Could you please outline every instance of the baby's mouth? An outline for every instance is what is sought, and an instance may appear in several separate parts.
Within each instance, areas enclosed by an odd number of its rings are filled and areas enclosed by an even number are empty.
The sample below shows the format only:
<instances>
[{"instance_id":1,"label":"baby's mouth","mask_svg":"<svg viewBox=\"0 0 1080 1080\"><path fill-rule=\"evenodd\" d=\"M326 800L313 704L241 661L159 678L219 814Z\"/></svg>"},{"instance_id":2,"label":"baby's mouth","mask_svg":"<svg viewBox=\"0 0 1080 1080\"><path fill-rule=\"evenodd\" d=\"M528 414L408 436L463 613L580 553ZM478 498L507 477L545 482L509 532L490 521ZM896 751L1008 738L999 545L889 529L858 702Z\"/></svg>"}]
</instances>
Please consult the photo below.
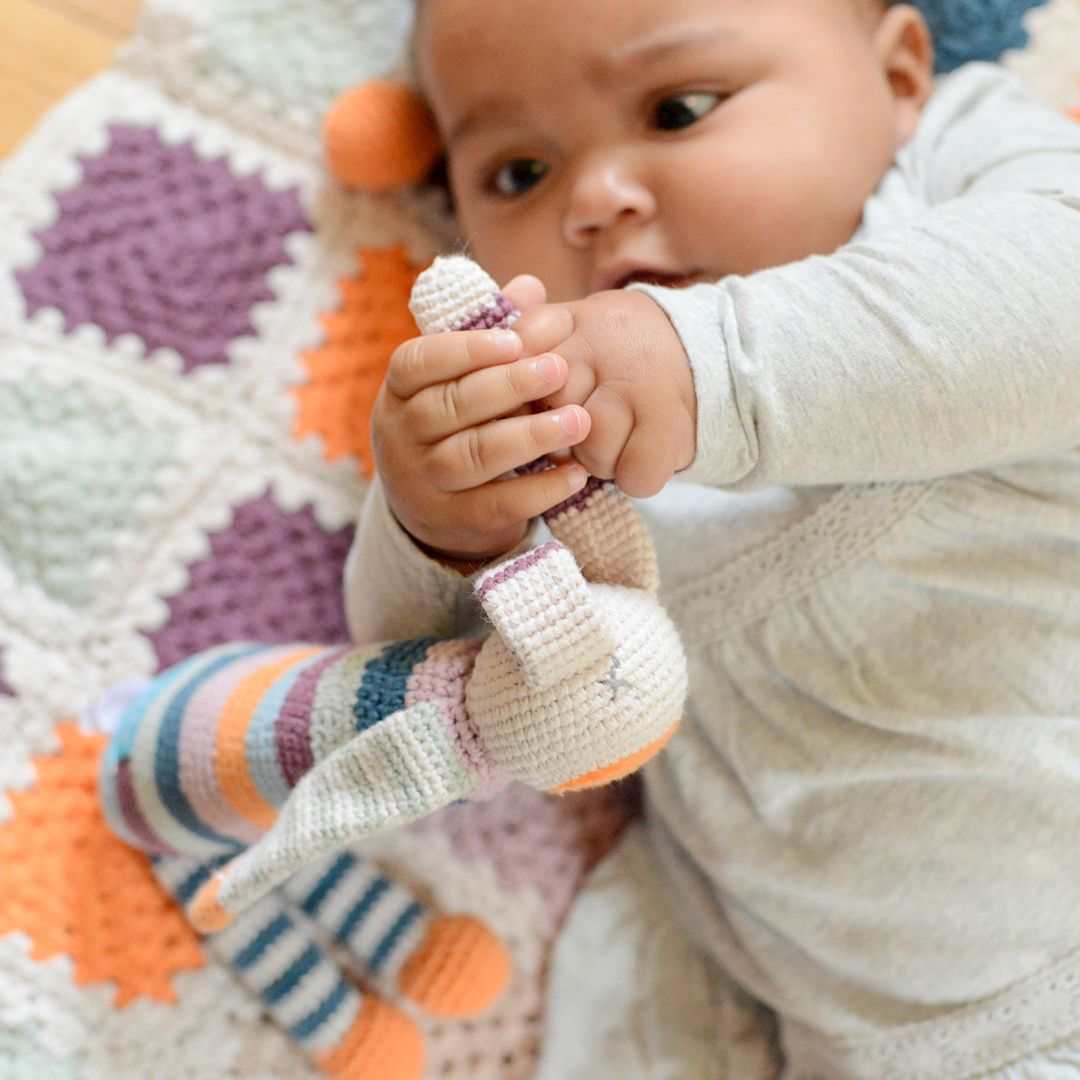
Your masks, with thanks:
<instances>
[{"instance_id":1,"label":"baby's mouth","mask_svg":"<svg viewBox=\"0 0 1080 1080\"><path fill-rule=\"evenodd\" d=\"M679 273L649 270L636 270L623 275L610 287L614 289L621 289L635 283L656 285L660 287L678 289L697 283L706 279L706 275L700 271L694 271L687 273Z\"/></svg>"}]
</instances>

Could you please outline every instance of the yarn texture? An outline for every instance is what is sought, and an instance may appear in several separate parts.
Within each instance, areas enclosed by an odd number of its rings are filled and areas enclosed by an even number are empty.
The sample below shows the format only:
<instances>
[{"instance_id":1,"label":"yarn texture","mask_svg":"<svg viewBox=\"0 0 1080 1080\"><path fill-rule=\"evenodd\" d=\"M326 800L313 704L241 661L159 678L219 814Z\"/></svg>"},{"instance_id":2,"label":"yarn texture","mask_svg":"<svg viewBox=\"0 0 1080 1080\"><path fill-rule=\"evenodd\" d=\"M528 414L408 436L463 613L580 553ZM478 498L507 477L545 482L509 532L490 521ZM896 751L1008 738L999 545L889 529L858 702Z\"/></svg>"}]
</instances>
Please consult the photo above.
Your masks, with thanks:
<instances>
[{"instance_id":1,"label":"yarn texture","mask_svg":"<svg viewBox=\"0 0 1080 1080\"><path fill-rule=\"evenodd\" d=\"M633 808L633 785L610 785L560 799L515 782L491 800L459 804L367 841L351 862L312 863L220 945L193 932L175 898L198 886L190 856L150 856L122 842L108 826L94 788L107 735L88 707L125 678L151 679L188 657L232 641L345 648L340 572L371 467L366 421L390 351L417 330L406 306L415 276L455 240L440 197L418 188L385 197L348 192L326 171L320 116L340 93L365 80L396 77L412 5L408 0L147 0L139 32L107 71L70 94L0 168L0 915L0 1076L80 1080L301 1080L353 1067L356 1045L378 1045L366 1031L419 1032L424 1080L528 1080L541 1045L550 948L587 873L611 848ZM1077 107L1078 1L953 3L934 5L955 27L955 45L939 46L940 63L976 46L984 57L1014 41L1018 25L1031 41L1004 59L1055 107ZM342 956L361 956L346 982L369 993L341 1006L336 1054L313 1032L310 1052L237 973L243 950L271 923L284 930L250 973L257 988L299 963L309 989L280 1001L285 1011L338 993ZM462 913L480 920L510 956L508 984L488 1008L466 1019L436 1013L434 998L471 1010L449 973L462 970L456 952L423 946ZM470 656L431 648L435 656L405 691L406 707L439 694ZM276 783L294 783L317 749L296 736L284 741ZM449 926L463 949L476 949L471 930ZM582 540L563 540L589 576ZM378 973L369 964L399 921ZM387 1053L405 1071L417 1061Z\"/></svg>"}]
</instances>

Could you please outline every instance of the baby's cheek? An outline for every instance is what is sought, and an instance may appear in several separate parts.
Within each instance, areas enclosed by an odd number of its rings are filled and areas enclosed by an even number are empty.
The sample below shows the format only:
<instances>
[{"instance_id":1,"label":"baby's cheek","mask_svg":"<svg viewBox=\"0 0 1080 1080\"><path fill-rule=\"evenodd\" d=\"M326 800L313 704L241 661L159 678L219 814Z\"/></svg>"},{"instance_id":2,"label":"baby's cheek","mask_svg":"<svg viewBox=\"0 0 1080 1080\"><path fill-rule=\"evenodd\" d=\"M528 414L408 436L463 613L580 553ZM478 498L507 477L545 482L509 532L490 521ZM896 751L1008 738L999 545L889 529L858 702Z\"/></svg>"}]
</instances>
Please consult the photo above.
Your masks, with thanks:
<instances>
[{"instance_id":1,"label":"baby's cheek","mask_svg":"<svg viewBox=\"0 0 1080 1080\"><path fill-rule=\"evenodd\" d=\"M830 254L849 239L858 223L861 212L861 201L853 214L851 204L836 197L838 192L820 191L813 193L806 189L797 192L781 184L762 188L760 201L752 213L742 218L736 242L731 251L732 261L728 271L744 275L796 262L813 255ZM806 212L810 206L816 207L813 213Z\"/></svg>"}]
</instances>

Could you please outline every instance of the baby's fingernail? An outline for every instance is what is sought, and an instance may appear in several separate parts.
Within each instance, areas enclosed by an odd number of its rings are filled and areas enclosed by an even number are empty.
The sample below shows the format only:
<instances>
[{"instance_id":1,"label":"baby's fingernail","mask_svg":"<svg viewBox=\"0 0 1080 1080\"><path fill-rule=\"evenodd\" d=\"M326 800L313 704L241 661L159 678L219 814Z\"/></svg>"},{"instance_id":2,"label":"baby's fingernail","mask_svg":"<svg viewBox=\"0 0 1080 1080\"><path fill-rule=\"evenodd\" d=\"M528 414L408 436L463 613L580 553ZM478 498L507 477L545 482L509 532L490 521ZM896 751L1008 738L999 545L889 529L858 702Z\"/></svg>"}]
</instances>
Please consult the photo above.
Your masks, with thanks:
<instances>
[{"instance_id":1,"label":"baby's fingernail","mask_svg":"<svg viewBox=\"0 0 1080 1080\"><path fill-rule=\"evenodd\" d=\"M581 434L582 428L582 420L577 410L573 408L569 408L559 413L558 418L559 423L565 433L570 436L576 438Z\"/></svg>"},{"instance_id":2,"label":"baby's fingernail","mask_svg":"<svg viewBox=\"0 0 1080 1080\"><path fill-rule=\"evenodd\" d=\"M546 354L537 360L535 364L535 369L543 381L548 382L554 382L558 380L562 373L562 365L560 359L552 354Z\"/></svg>"},{"instance_id":3,"label":"baby's fingernail","mask_svg":"<svg viewBox=\"0 0 1080 1080\"><path fill-rule=\"evenodd\" d=\"M575 491L584 486L588 478L588 475L585 469L578 465L570 466L566 471L566 478L567 484L570 489Z\"/></svg>"},{"instance_id":4,"label":"baby's fingernail","mask_svg":"<svg viewBox=\"0 0 1080 1080\"><path fill-rule=\"evenodd\" d=\"M507 356L516 356L520 350L522 344L517 334L507 329L492 330L491 339L497 350Z\"/></svg>"}]
</instances>

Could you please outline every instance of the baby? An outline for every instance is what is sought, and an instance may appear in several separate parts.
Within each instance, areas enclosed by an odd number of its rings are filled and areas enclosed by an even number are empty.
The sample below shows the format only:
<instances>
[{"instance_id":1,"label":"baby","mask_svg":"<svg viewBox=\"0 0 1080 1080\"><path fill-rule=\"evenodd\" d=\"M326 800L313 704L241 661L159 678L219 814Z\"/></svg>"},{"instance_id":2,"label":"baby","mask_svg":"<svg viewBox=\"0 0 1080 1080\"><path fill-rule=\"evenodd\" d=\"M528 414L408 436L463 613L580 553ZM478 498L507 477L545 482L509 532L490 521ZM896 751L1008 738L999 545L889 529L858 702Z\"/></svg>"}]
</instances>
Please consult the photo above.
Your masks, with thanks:
<instances>
[{"instance_id":1,"label":"baby","mask_svg":"<svg viewBox=\"0 0 1080 1080\"><path fill-rule=\"evenodd\" d=\"M362 641L454 631L470 618L468 573L534 539L531 521L597 474L642 498L660 551L665 605L680 629L690 662L691 702L681 733L645 772L647 848L615 856L625 918L576 929L574 963L579 1014L589 972L630 946L633 977L607 994L548 1076L751 1080L729 1062L744 1033L721 1000L752 1000L769 1011L777 1038L758 1056L788 1080L1080 1076L1080 577L1080 129L1035 102L1007 72L977 63L934 83L928 29L913 6L855 0L422 0L417 18L416 69L445 141L451 197L468 248L526 312L514 328L413 339L394 353L372 424L378 470L345 575L351 630ZM716 986L706 1017L636 1001L658 951L647 949L657 879ZM705 1047L700 1070L665 1056L671 1041L672 1016ZM554 469L507 475L544 453L557 456ZM662 993L687 1002L678 978Z\"/></svg>"}]
</instances>

